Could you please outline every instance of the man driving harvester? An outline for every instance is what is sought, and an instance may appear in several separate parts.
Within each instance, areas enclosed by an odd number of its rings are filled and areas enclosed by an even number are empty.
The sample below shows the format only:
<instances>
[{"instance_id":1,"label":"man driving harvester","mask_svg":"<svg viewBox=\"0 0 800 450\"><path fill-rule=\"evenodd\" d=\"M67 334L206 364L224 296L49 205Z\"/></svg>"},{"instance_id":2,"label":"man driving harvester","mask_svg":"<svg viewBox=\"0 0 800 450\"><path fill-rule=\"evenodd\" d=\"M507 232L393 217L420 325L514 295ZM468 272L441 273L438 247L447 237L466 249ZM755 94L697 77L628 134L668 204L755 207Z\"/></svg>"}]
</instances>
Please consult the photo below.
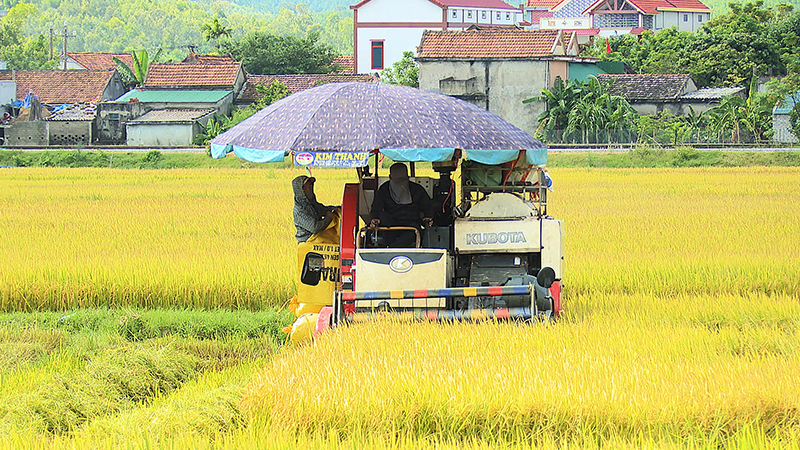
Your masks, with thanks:
<instances>
[{"instance_id":1,"label":"man driving harvester","mask_svg":"<svg viewBox=\"0 0 800 450\"><path fill-rule=\"evenodd\" d=\"M409 181L408 171L406 165L402 163L395 163L390 168L389 181L383 183L375 193L370 214L370 225L373 233L377 232L377 227L412 227L420 231L422 225L431 226L435 207L432 201L423 187L417 183ZM379 246L399 248L415 246L416 234L410 230L385 231L386 242Z\"/></svg>"}]
</instances>

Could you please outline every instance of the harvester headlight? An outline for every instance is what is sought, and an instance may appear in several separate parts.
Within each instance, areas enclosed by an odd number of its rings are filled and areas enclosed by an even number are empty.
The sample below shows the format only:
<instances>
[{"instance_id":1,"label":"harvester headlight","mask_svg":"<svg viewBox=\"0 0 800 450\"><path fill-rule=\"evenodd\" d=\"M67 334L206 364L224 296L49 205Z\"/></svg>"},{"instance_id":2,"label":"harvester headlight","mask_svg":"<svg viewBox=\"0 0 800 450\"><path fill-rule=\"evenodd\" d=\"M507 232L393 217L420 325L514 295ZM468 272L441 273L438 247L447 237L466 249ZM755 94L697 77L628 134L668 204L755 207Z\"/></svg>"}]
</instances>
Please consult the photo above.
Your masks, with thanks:
<instances>
[{"instance_id":1,"label":"harvester headlight","mask_svg":"<svg viewBox=\"0 0 800 450\"><path fill-rule=\"evenodd\" d=\"M413 267L413 263L410 258L400 255L393 258L389 261L389 267L395 272L400 273L404 273L409 271Z\"/></svg>"}]
</instances>

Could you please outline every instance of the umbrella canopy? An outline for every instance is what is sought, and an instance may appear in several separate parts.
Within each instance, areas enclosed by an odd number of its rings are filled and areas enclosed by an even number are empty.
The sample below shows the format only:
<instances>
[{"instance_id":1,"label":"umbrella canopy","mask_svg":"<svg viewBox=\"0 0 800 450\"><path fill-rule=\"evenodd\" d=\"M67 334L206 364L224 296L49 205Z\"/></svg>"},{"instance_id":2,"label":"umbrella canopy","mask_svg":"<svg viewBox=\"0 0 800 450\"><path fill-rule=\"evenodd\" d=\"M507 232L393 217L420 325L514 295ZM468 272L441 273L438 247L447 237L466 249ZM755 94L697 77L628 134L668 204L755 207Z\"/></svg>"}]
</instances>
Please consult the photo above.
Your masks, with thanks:
<instances>
[{"instance_id":1,"label":"umbrella canopy","mask_svg":"<svg viewBox=\"0 0 800 450\"><path fill-rule=\"evenodd\" d=\"M497 164L516 159L523 149L529 163L539 165L546 163L546 150L540 142L498 116L473 104L453 97L404 86L376 83L349 82L325 84L293 94L265 108L211 141L211 156L219 158L232 151L241 158L253 162L280 162L285 155L294 154L295 164L303 165L356 167L365 165L370 152L377 150L393 160L410 162L450 160L456 149L464 150L467 158L486 164Z\"/></svg>"}]
</instances>

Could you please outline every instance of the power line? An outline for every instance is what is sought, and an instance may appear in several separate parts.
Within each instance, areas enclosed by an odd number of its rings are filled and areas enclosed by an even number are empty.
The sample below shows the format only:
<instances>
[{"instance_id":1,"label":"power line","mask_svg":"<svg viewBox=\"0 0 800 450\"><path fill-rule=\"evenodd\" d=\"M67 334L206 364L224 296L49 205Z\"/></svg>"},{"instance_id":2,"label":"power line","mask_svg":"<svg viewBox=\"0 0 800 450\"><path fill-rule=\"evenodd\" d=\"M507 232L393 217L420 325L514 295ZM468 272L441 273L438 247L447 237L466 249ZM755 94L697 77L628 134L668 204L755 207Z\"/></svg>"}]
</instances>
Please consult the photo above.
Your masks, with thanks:
<instances>
[{"instance_id":1,"label":"power line","mask_svg":"<svg viewBox=\"0 0 800 450\"><path fill-rule=\"evenodd\" d=\"M67 71L67 48L68 38L75 37L78 35L75 31L69 32L67 24L65 20L64 26L61 32L58 36L63 38L63 69ZM52 22L51 21L50 30L50 58L52 61L54 54L54 38L56 35L56 33L52 26Z\"/></svg>"}]
</instances>

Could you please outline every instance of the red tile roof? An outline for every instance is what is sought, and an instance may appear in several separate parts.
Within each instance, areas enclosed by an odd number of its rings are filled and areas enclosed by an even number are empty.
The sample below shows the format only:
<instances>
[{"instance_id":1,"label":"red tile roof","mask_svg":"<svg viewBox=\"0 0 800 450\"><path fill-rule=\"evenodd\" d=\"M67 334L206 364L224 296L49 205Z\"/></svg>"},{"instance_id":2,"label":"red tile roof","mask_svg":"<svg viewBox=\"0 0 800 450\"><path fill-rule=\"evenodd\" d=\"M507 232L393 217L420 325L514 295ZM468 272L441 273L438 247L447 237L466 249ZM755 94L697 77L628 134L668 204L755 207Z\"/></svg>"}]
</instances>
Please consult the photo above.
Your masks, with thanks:
<instances>
[{"instance_id":1,"label":"red tile roof","mask_svg":"<svg viewBox=\"0 0 800 450\"><path fill-rule=\"evenodd\" d=\"M146 88L166 88L170 87L193 88L223 88L228 89L234 86L241 67L241 63L197 64L171 63L152 63L149 67L144 86Z\"/></svg>"},{"instance_id":2,"label":"red tile roof","mask_svg":"<svg viewBox=\"0 0 800 450\"><path fill-rule=\"evenodd\" d=\"M353 55L343 55L337 57L333 60L333 64L339 66L340 70L334 73L343 74L355 74L355 63Z\"/></svg>"},{"instance_id":3,"label":"red tile roof","mask_svg":"<svg viewBox=\"0 0 800 450\"><path fill-rule=\"evenodd\" d=\"M428 30L424 31L419 48L418 58L505 58L550 56L559 31L555 30L529 30L512 28L502 30L464 31L438 31Z\"/></svg>"},{"instance_id":4,"label":"red tile roof","mask_svg":"<svg viewBox=\"0 0 800 450\"><path fill-rule=\"evenodd\" d=\"M18 70L13 72L16 82L16 91L17 99L22 99L30 92L36 95L42 103L54 104L88 102L95 103L101 101L103 92L114 74L114 70L97 71L87 70L78 70L30 71Z\"/></svg>"},{"instance_id":5,"label":"red tile roof","mask_svg":"<svg viewBox=\"0 0 800 450\"><path fill-rule=\"evenodd\" d=\"M666 2L673 6L666 6L662 8L669 9L671 8L683 10L698 10L711 12L711 9L698 0L666 0Z\"/></svg>"},{"instance_id":6,"label":"red tile roof","mask_svg":"<svg viewBox=\"0 0 800 450\"><path fill-rule=\"evenodd\" d=\"M119 59L130 67L133 65L133 59L131 54L121 53L82 52L67 52L67 55L79 64L89 70L104 70L113 69L117 67L116 63L112 60L113 56Z\"/></svg>"},{"instance_id":7,"label":"red tile roof","mask_svg":"<svg viewBox=\"0 0 800 450\"><path fill-rule=\"evenodd\" d=\"M192 52L182 61L182 63L189 64L229 64L238 62L229 54L221 55L210 55L196 54Z\"/></svg>"},{"instance_id":8,"label":"red tile roof","mask_svg":"<svg viewBox=\"0 0 800 450\"><path fill-rule=\"evenodd\" d=\"M276 80L284 84L293 93L325 83L350 82L356 81L365 82L372 81L372 74L303 74L301 75L248 75L246 84L239 96L237 100L245 101L249 102L258 99L264 96L256 91L256 85L269 86Z\"/></svg>"},{"instance_id":9,"label":"red tile roof","mask_svg":"<svg viewBox=\"0 0 800 450\"><path fill-rule=\"evenodd\" d=\"M517 10L518 8L512 6L500 0L428 0L432 3L443 8L450 7L482 8L505 9L512 9ZM363 0L354 5L350 6L351 9L357 9L372 0Z\"/></svg>"},{"instance_id":10,"label":"red tile roof","mask_svg":"<svg viewBox=\"0 0 800 450\"><path fill-rule=\"evenodd\" d=\"M437 0L439 1L434 3L440 3L448 7L469 7L482 8L505 9L518 9L503 1L499 0Z\"/></svg>"},{"instance_id":11,"label":"red tile roof","mask_svg":"<svg viewBox=\"0 0 800 450\"><path fill-rule=\"evenodd\" d=\"M698 0L628 0L630 4L639 9L646 14L657 14L661 11L666 10L696 11L711 12L711 9ZM585 13L595 10L599 6L606 2L606 0L597 0L582 12Z\"/></svg>"},{"instance_id":12,"label":"red tile roof","mask_svg":"<svg viewBox=\"0 0 800 450\"><path fill-rule=\"evenodd\" d=\"M549 8L558 4L563 0L527 0L527 8Z\"/></svg>"}]
</instances>

